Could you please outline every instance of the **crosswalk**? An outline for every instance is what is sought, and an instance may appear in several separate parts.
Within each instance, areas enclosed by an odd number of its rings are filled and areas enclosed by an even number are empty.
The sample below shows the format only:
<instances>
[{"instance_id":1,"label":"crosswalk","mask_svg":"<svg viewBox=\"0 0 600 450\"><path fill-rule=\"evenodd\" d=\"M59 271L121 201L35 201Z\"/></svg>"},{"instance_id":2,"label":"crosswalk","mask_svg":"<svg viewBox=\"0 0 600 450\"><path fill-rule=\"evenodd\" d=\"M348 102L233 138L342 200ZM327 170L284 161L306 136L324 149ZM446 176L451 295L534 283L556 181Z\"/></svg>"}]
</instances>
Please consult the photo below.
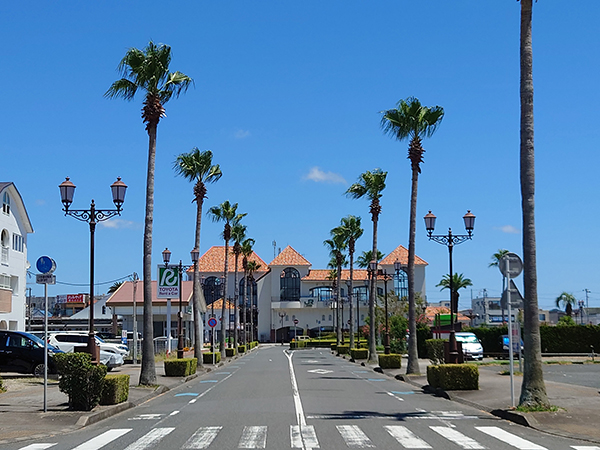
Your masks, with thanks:
<instances>
[{"instance_id":1,"label":"crosswalk","mask_svg":"<svg viewBox=\"0 0 600 450\"><path fill-rule=\"evenodd\" d=\"M408 449L456 448L472 450L501 448L523 450L548 450L542 446L495 426L478 426L468 427L469 436L464 434L465 430L460 431L454 426L429 426L425 428L438 438L418 436L406 426L398 425L384 425L382 432L389 434L398 445L393 448ZM121 428L108 430L72 448L71 450L99 450L104 447L127 450L148 450L164 440L162 448L172 448L166 440L177 429L174 427L156 427L135 440L133 428ZM376 448L374 441L381 441L380 432L369 437L358 425L328 425L336 430L346 447L363 449ZM218 437L225 429L221 426L207 426L198 428L179 448L186 450L196 450L214 448L219 448ZM314 425L291 425L289 432L290 440L288 449L321 449ZM268 426L245 426L235 432L240 436L237 449L267 449ZM29 444L18 450L45 450L54 447L64 449L55 442ZM571 445L573 450L600 450L598 446ZM477 440L485 437L492 438L493 444L487 439L487 447ZM440 445L440 437L445 442L453 445ZM389 449L389 445L384 444L379 447ZM435 447L427 441L437 442ZM278 444L276 448L285 448ZM324 434L331 430L323 430Z\"/></svg>"}]
</instances>

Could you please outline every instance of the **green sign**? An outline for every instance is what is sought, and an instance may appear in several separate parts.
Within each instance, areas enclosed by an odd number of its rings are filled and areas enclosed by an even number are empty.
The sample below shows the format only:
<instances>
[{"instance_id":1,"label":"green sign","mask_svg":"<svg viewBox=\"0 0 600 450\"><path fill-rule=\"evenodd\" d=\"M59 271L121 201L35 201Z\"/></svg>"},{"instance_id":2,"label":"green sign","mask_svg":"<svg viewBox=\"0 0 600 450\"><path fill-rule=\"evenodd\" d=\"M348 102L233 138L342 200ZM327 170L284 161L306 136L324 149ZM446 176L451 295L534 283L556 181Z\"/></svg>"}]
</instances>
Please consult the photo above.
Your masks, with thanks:
<instances>
[{"instance_id":1,"label":"green sign","mask_svg":"<svg viewBox=\"0 0 600 450\"><path fill-rule=\"evenodd\" d=\"M158 265L158 272L157 298L179 298L179 271L178 266L170 266L166 267L163 265Z\"/></svg>"}]
</instances>

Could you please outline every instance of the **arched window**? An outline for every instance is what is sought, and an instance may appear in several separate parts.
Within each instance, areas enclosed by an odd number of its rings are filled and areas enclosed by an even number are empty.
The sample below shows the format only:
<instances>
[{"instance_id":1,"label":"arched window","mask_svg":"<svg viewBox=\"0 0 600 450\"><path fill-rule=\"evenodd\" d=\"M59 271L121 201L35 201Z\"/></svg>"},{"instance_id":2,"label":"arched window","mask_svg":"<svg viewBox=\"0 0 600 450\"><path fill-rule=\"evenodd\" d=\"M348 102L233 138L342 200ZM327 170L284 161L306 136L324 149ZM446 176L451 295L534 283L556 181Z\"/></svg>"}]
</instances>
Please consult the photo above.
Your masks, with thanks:
<instances>
[{"instance_id":1,"label":"arched window","mask_svg":"<svg viewBox=\"0 0 600 450\"><path fill-rule=\"evenodd\" d=\"M0 236L1 252L1 262L7 263L9 258L9 234L7 230L3 229Z\"/></svg>"},{"instance_id":2,"label":"arched window","mask_svg":"<svg viewBox=\"0 0 600 450\"><path fill-rule=\"evenodd\" d=\"M250 283L250 288L249 286L248 292L249 294L247 299L245 295L246 289L246 279L244 276L239 283L239 304L242 305L247 301L247 306L252 305L257 306L257 284L254 278L249 279Z\"/></svg>"},{"instance_id":3,"label":"arched window","mask_svg":"<svg viewBox=\"0 0 600 450\"><path fill-rule=\"evenodd\" d=\"M398 295L400 300L405 297L408 297L408 279L407 274L404 270L400 269L394 276L394 290Z\"/></svg>"},{"instance_id":4,"label":"arched window","mask_svg":"<svg viewBox=\"0 0 600 450\"><path fill-rule=\"evenodd\" d=\"M294 268L286 268L281 272L280 281L280 301L298 301L300 298L300 275L298 271Z\"/></svg>"},{"instance_id":5,"label":"arched window","mask_svg":"<svg viewBox=\"0 0 600 450\"><path fill-rule=\"evenodd\" d=\"M3 197L3 208L2 206L3 213L8 214L10 213L10 197L8 193L9 192L4 192Z\"/></svg>"},{"instance_id":6,"label":"arched window","mask_svg":"<svg viewBox=\"0 0 600 450\"><path fill-rule=\"evenodd\" d=\"M221 283L221 279L217 277L211 276L206 279L203 284L203 291L205 299L207 305L209 305L221 298L221 289L222 291Z\"/></svg>"}]
</instances>

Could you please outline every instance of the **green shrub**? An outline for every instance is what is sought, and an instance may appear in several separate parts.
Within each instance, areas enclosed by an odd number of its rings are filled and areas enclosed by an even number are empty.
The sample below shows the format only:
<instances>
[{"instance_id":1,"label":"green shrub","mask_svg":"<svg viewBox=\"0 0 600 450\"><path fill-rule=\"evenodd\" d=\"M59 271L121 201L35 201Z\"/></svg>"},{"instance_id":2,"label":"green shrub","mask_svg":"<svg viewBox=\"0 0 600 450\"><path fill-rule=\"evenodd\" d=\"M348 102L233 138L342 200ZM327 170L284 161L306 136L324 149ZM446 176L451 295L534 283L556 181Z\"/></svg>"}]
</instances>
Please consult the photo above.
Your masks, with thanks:
<instances>
[{"instance_id":1,"label":"green shrub","mask_svg":"<svg viewBox=\"0 0 600 450\"><path fill-rule=\"evenodd\" d=\"M382 369L390 369L401 368L401 354L379 354L379 367Z\"/></svg>"},{"instance_id":2,"label":"green shrub","mask_svg":"<svg viewBox=\"0 0 600 450\"><path fill-rule=\"evenodd\" d=\"M331 344L336 342L335 340L325 339L311 339L307 344L308 347L321 348L331 348Z\"/></svg>"},{"instance_id":3,"label":"green shrub","mask_svg":"<svg viewBox=\"0 0 600 450\"><path fill-rule=\"evenodd\" d=\"M129 392L130 375L126 374L120 374L118 375L108 375L105 377L100 402L101 405L112 405L121 403L127 401Z\"/></svg>"},{"instance_id":4,"label":"green shrub","mask_svg":"<svg viewBox=\"0 0 600 450\"><path fill-rule=\"evenodd\" d=\"M246 351L246 346L244 345L238 345L238 353L245 353Z\"/></svg>"},{"instance_id":5,"label":"green shrub","mask_svg":"<svg viewBox=\"0 0 600 450\"><path fill-rule=\"evenodd\" d=\"M444 351L444 339L429 339L425 341L426 350L428 357L432 364L436 365L438 364L442 364L445 362Z\"/></svg>"},{"instance_id":6,"label":"green shrub","mask_svg":"<svg viewBox=\"0 0 600 450\"><path fill-rule=\"evenodd\" d=\"M447 390L479 390L479 377L478 366L471 364L442 364L434 366L428 366L427 371L427 376L428 382L432 387Z\"/></svg>"},{"instance_id":7,"label":"green shrub","mask_svg":"<svg viewBox=\"0 0 600 450\"><path fill-rule=\"evenodd\" d=\"M226 357L234 357L236 354L236 349L232 348L226 348Z\"/></svg>"},{"instance_id":8,"label":"green shrub","mask_svg":"<svg viewBox=\"0 0 600 450\"><path fill-rule=\"evenodd\" d=\"M293 341L291 342L290 343L290 349L306 348L306 341Z\"/></svg>"},{"instance_id":9,"label":"green shrub","mask_svg":"<svg viewBox=\"0 0 600 450\"><path fill-rule=\"evenodd\" d=\"M331 351L336 351L337 349L337 345L334 341L334 343L331 343L330 346Z\"/></svg>"},{"instance_id":10,"label":"green shrub","mask_svg":"<svg viewBox=\"0 0 600 450\"><path fill-rule=\"evenodd\" d=\"M59 381L59 387L60 391L68 395L70 408L79 411L90 411L100 402L105 376L107 372L107 366L91 364L91 354L76 352L78 353L60 353L54 355L54 360L58 370L61 375Z\"/></svg>"},{"instance_id":11,"label":"green shrub","mask_svg":"<svg viewBox=\"0 0 600 450\"><path fill-rule=\"evenodd\" d=\"M350 350L350 346L348 345L338 345L336 351L337 349L338 354L342 355L343 354L349 354Z\"/></svg>"},{"instance_id":12,"label":"green shrub","mask_svg":"<svg viewBox=\"0 0 600 450\"><path fill-rule=\"evenodd\" d=\"M362 348L358 349L351 349L350 352L352 358L356 360L359 359L367 359L368 357L368 349L365 349Z\"/></svg>"},{"instance_id":13,"label":"green shrub","mask_svg":"<svg viewBox=\"0 0 600 450\"><path fill-rule=\"evenodd\" d=\"M3 380L1 376L0 379L0 393L5 391L4 385L3 384Z\"/></svg>"},{"instance_id":14,"label":"green shrub","mask_svg":"<svg viewBox=\"0 0 600 450\"><path fill-rule=\"evenodd\" d=\"M221 360L221 356L220 352L205 352L201 355L203 355L203 364L213 364L213 354L214 356L214 360L215 364L218 364Z\"/></svg>"},{"instance_id":15,"label":"green shrub","mask_svg":"<svg viewBox=\"0 0 600 450\"><path fill-rule=\"evenodd\" d=\"M197 365L197 358L181 358L183 359L169 360L165 360L164 363L165 376L172 377L185 377L196 373Z\"/></svg>"}]
</instances>

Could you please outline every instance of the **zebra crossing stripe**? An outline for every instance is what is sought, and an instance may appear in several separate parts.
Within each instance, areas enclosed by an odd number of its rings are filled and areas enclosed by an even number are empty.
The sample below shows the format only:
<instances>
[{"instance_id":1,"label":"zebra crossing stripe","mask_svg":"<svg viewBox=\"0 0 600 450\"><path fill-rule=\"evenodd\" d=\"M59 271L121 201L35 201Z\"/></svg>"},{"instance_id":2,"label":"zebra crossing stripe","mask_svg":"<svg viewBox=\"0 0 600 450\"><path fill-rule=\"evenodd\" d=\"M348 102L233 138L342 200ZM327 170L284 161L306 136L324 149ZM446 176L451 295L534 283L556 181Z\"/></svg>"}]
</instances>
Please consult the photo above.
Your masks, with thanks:
<instances>
[{"instance_id":1,"label":"zebra crossing stripe","mask_svg":"<svg viewBox=\"0 0 600 450\"><path fill-rule=\"evenodd\" d=\"M480 444L476 441L464 435L453 428L447 427L434 426L430 426L431 429L439 434L445 438L453 442L459 446L464 449L484 449L485 447Z\"/></svg>"},{"instance_id":2,"label":"zebra crossing stripe","mask_svg":"<svg viewBox=\"0 0 600 450\"><path fill-rule=\"evenodd\" d=\"M155 428L127 447L126 446L126 450L142 450L147 448L159 441L164 437L170 433L176 428L172 427L166 427L164 428Z\"/></svg>"},{"instance_id":3,"label":"zebra crossing stripe","mask_svg":"<svg viewBox=\"0 0 600 450\"><path fill-rule=\"evenodd\" d=\"M352 425L338 425L336 427L341 435L345 442L348 447L357 448L368 448L375 447L370 440L358 426Z\"/></svg>"},{"instance_id":4,"label":"zebra crossing stripe","mask_svg":"<svg viewBox=\"0 0 600 450\"><path fill-rule=\"evenodd\" d=\"M44 450L53 446L57 444L55 443L39 443L37 444L32 444L27 446L20 449L18 450Z\"/></svg>"},{"instance_id":5,"label":"zebra crossing stripe","mask_svg":"<svg viewBox=\"0 0 600 450\"><path fill-rule=\"evenodd\" d=\"M298 425L290 425L290 432L291 448L300 448L304 449L319 448L319 443L315 433L314 426L310 425L310 426L305 425L301 427Z\"/></svg>"},{"instance_id":6,"label":"zebra crossing stripe","mask_svg":"<svg viewBox=\"0 0 600 450\"><path fill-rule=\"evenodd\" d=\"M96 450L102 447L132 430L130 427L126 429L114 429L107 431L76 447L72 450Z\"/></svg>"},{"instance_id":7,"label":"zebra crossing stripe","mask_svg":"<svg viewBox=\"0 0 600 450\"><path fill-rule=\"evenodd\" d=\"M571 446L573 449L578 450L600 450L600 447L596 446Z\"/></svg>"},{"instance_id":8,"label":"zebra crossing stripe","mask_svg":"<svg viewBox=\"0 0 600 450\"><path fill-rule=\"evenodd\" d=\"M498 427L474 427L478 430L481 431L506 443L521 450L546 450L545 448L506 431Z\"/></svg>"},{"instance_id":9,"label":"zebra crossing stripe","mask_svg":"<svg viewBox=\"0 0 600 450\"><path fill-rule=\"evenodd\" d=\"M415 449L425 449L432 448L429 444L421 439L415 435L407 428L403 426L383 426L393 438L394 437L404 448Z\"/></svg>"},{"instance_id":10,"label":"zebra crossing stripe","mask_svg":"<svg viewBox=\"0 0 600 450\"><path fill-rule=\"evenodd\" d=\"M238 448L253 449L257 449L266 448L267 430L267 426L246 426L243 431L242 436L239 443Z\"/></svg>"},{"instance_id":11,"label":"zebra crossing stripe","mask_svg":"<svg viewBox=\"0 0 600 450\"><path fill-rule=\"evenodd\" d=\"M208 448L219 432L223 428L220 426L213 426L211 427L202 427L197 430L186 442L181 449L203 449Z\"/></svg>"}]
</instances>

